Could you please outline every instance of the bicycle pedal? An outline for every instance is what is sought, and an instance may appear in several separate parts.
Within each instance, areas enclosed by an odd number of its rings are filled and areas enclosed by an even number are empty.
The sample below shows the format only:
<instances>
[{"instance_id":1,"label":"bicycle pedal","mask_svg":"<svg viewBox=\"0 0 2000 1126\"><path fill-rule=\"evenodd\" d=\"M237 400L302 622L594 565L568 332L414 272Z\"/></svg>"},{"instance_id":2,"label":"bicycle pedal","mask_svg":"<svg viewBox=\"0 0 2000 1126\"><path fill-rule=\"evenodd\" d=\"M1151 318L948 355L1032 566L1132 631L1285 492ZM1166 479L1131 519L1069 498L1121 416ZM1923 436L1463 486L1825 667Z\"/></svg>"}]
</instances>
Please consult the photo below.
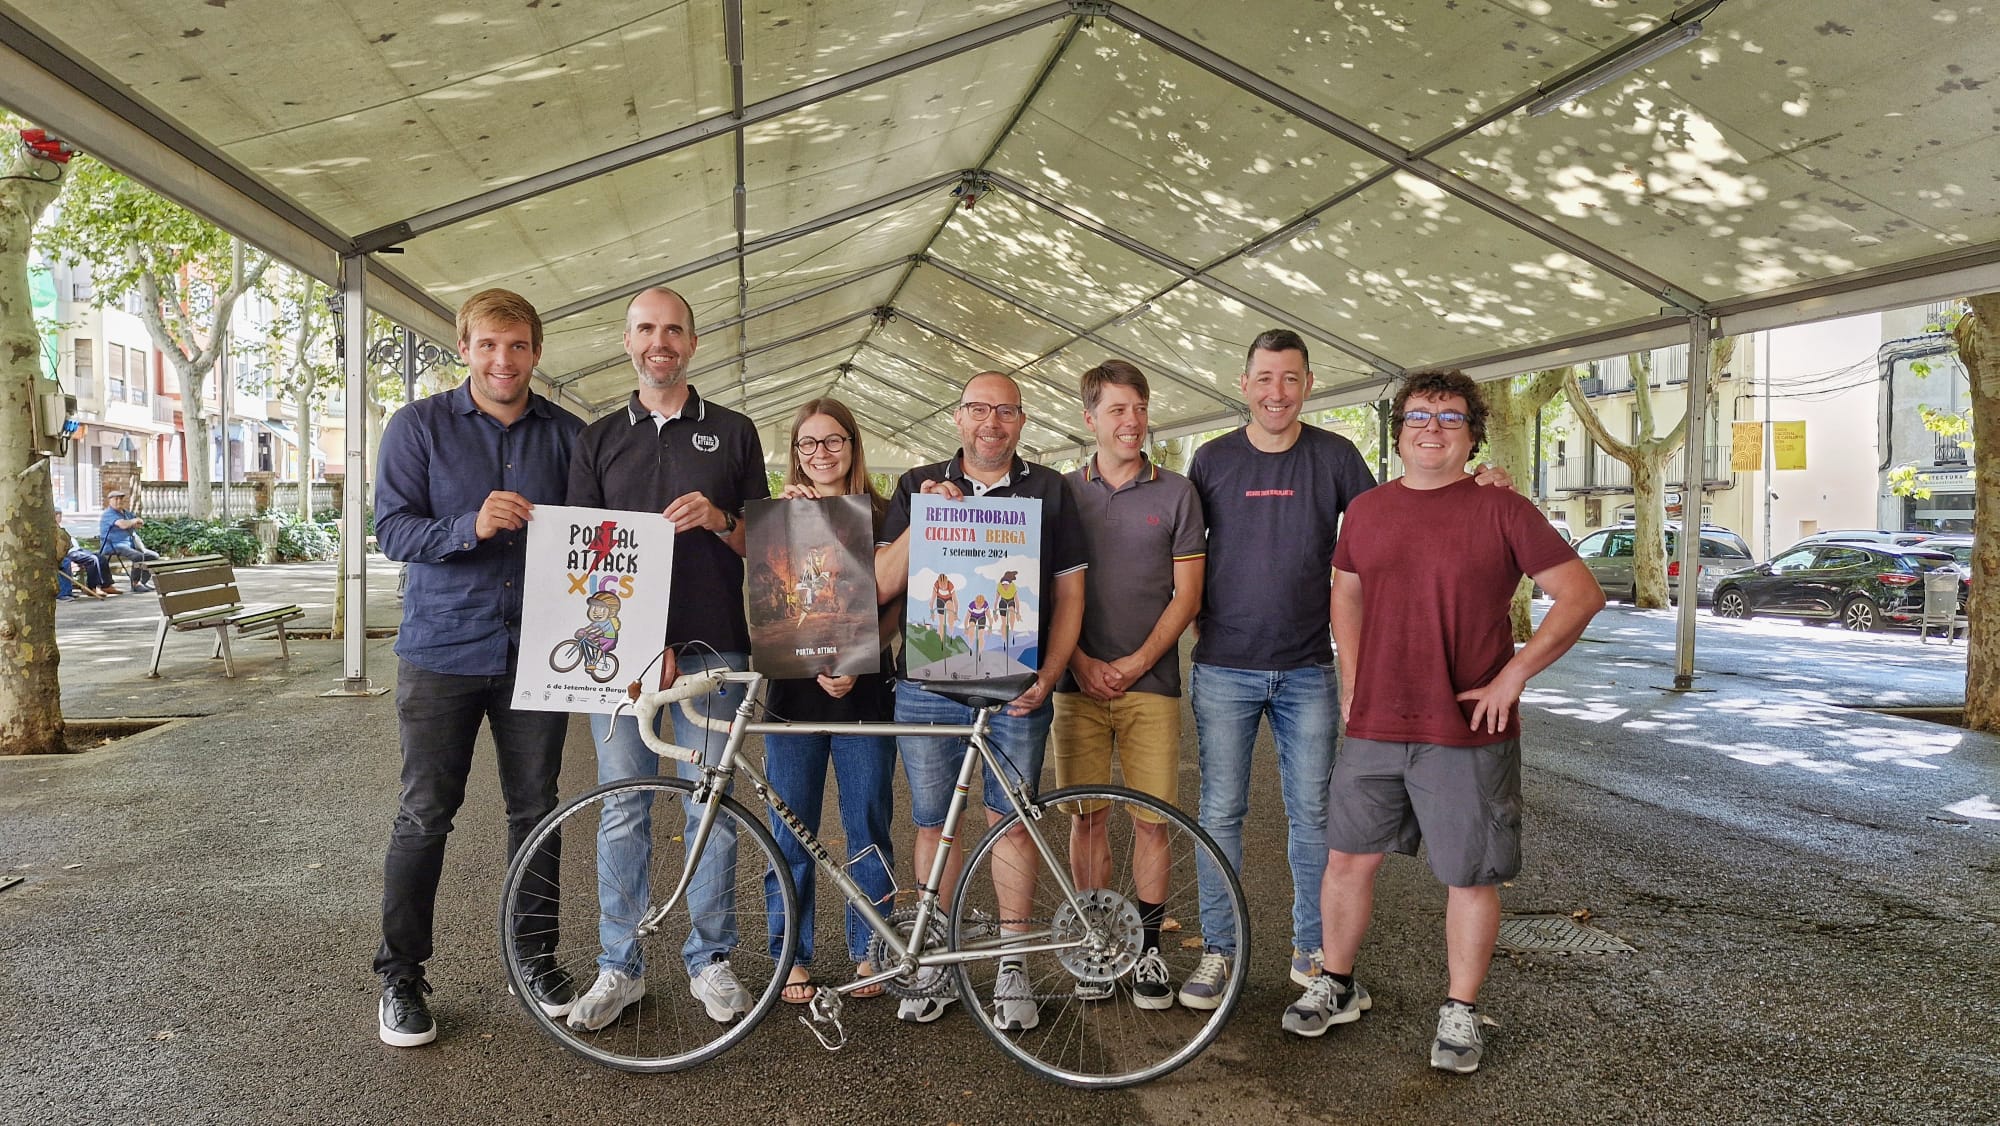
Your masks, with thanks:
<instances>
[{"instance_id":1,"label":"bicycle pedal","mask_svg":"<svg viewBox=\"0 0 2000 1126\"><path fill-rule=\"evenodd\" d=\"M798 1018L812 1033L823 1048L830 1052L840 1051L847 1041L847 1033L840 1018L841 1000L838 994L830 989L821 989L808 1005L808 1014L801 1014Z\"/></svg>"}]
</instances>

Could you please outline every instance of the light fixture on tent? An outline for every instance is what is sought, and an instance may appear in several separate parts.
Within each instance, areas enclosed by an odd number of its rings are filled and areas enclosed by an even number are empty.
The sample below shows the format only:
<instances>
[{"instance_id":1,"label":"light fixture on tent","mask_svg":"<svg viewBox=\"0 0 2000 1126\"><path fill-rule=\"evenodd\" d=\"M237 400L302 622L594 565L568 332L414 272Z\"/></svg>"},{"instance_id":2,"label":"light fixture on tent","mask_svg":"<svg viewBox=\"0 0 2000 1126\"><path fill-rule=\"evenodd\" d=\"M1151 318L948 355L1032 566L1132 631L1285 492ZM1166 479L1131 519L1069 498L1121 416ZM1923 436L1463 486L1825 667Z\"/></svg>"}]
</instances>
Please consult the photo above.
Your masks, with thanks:
<instances>
[{"instance_id":1,"label":"light fixture on tent","mask_svg":"<svg viewBox=\"0 0 2000 1126\"><path fill-rule=\"evenodd\" d=\"M1135 321L1145 316L1152 310L1151 302L1143 302L1108 322L1104 327L1108 329L1118 327Z\"/></svg>"},{"instance_id":2,"label":"light fixture on tent","mask_svg":"<svg viewBox=\"0 0 2000 1126\"><path fill-rule=\"evenodd\" d=\"M990 180L976 174L966 174L954 189L952 194L959 200L959 206L967 210L972 209L980 198L994 189Z\"/></svg>"},{"instance_id":3,"label":"light fixture on tent","mask_svg":"<svg viewBox=\"0 0 2000 1126\"><path fill-rule=\"evenodd\" d=\"M1255 244L1243 252L1245 258L1258 258L1273 249L1315 230L1320 224L1319 216L1311 216L1295 224L1279 231Z\"/></svg>"},{"instance_id":4,"label":"light fixture on tent","mask_svg":"<svg viewBox=\"0 0 2000 1126\"><path fill-rule=\"evenodd\" d=\"M1527 105L1526 112L1531 117L1545 115L1570 102L1646 66L1699 37L1702 32L1702 24L1697 20L1679 26L1676 30L1656 37L1623 54L1616 55L1555 89L1543 94Z\"/></svg>"}]
</instances>

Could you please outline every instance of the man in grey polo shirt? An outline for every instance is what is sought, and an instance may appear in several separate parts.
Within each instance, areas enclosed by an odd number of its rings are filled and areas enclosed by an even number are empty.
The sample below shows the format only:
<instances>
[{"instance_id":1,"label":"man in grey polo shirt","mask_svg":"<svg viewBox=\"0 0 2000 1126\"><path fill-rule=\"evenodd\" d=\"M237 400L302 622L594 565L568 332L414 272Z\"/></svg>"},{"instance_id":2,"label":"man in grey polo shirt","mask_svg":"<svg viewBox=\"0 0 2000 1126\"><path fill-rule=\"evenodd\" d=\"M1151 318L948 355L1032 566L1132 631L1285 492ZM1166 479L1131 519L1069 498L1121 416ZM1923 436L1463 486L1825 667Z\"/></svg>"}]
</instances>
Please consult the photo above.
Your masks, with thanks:
<instances>
[{"instance_id":1,"label":"man in grey polo shirt","mask_svg":"<svg viewBox=\"0 0 2000 1126\"><path fill-rule=\"evenodd\" d=\"M1176 804L1181 736L1178 640L1201 606L1207 533L1198 496L1186 478L1154 466L1146 454L1149 387L1140 369L1114 358L1087 371L1080 380L1085 422L1099 442L1095 457L1067 476L1082 522L1089 561L1082 633L1055 698L1053 731L1058 786L1110 782L1113 753L1119 760L1125 785ZM1146 951L1132 973L1132 1002L1142 1009L1169 1009L1175 999L1159 946L1168 882L1167 838L1161 825L1135 813L1133 865ZM1105 887L1111 883L1106 806L1086 810L1072 820L1072 864L1079 887ZM1103 1000L1113 994L1113 983L1078 981L1076 992L1084 1000Z\"/></svg>"}]
</instances>

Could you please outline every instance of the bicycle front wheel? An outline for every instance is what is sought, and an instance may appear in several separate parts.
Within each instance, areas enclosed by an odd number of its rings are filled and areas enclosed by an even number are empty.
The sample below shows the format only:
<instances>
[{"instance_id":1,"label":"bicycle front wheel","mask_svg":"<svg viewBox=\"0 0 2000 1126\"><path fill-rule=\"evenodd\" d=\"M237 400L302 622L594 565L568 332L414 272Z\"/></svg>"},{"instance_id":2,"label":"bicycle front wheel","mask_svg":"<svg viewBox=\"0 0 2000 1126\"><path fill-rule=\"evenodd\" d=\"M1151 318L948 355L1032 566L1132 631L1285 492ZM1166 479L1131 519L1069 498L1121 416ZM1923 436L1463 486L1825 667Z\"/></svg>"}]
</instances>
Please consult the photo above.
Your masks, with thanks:
<instances>
[{"instance_id":1,"label":"bicycle front wheel","mask_svg":"<svg viewBox=\"0 0 2000 1126\"><path fill-rule=\"evenodd\" d=\"M1078 786L1038 797L1039 820L1003 819L973 848L955 898L950 933L953 949L987 951L992 957L956 967L962 995L991 1039L1030 1071L1074 1087L1111 1088L1138 1084L1167 1074L1194 1058L1217 1037L1240 997L1242 974L1230 974L1209 1009L1182 1007L1172 991L1194 971L1204 951L1199 932L1198 863L1220 873L1238 939L1237 964L1247 959L1249 925L1240 885L1216 845L1187 814L1158 799L1118 786ZM1074 904L1040 863L1030 832L1039 833L1078 889ZM1073 942L1068 949L1023 954L1011 949ZM1155 955L1145 943L1149 926L1161 929ZM1163 905L1150 920L1146 902ZM1005 973L1018 964L1020 976Z\"/></svg>"},{"instance_id":2,"label":"bicycle front wheel","mask_svg":"<svg viewBox=\"0 0 2000 1126\"><path fill-rule=\"evenodd\" d=\"M794 955L796 894L788 871L768 830L731 797L723 796L709 840L685 895L663 919L651 920L656 908L674 891L689 860L690 818L703 810L686 780L629 779L601 787L560 806L538 825L510 865L503 888L500 949L511 989L545 1032L571 1051L602 1064L634 1072L672 1072L709 1060L745 1037L776 1004ZM600 1028L572 1025L586 1013L564 1011L553 982L571 981L581 998L598 977L601 956L640 967L643 992ZM734 999L710 989L698 995L687 965L706 968L711 952L725 952L743 995ZM778 902L776 929L766 908L766 886Z\"/></svg>"},{"instance_id":3,"label":"bicycle front wheel","mask_svg":"<svg viewBox=\"0 0 2000 1126\"><path fill-rule=\"evenodd\" d=\"M558 672L567 672L575 668L583 659L583 652L580 642L575 639L567 639L560 642L552 649L550 657L551 668Z\"/></svg>"}]
</instances>

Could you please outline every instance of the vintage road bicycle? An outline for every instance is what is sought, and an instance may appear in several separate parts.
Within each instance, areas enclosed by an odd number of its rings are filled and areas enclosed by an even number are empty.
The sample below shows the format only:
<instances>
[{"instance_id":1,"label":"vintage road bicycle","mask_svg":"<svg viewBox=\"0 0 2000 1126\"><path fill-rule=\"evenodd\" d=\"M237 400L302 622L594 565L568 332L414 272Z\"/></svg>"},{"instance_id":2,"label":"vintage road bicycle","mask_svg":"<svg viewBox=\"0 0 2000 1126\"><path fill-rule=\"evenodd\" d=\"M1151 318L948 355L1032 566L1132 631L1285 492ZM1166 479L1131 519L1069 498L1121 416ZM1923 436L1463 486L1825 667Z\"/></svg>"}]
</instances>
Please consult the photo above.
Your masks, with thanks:
<instances>
[{"instance_id":1,"label":"vintage road bicycle","mask_svg":"<svg viewBox=\"0 0 2000 1126\"><path fill-rule=\"evenodd\" d=\"M502 953L511 987L540 1026L565 1047L598 1063L636 1072L670 1072L705 1062L746 1038L776 1006L795 957L801 903L773 835L734 795L753 792L812 856L827 888L858 909L871 931L872 976L822 983L800 1018L830 1051L847 1042L842 1012L848 994L877 982L895 998L955 995L998 1047L1032 1072L1077 1088L1120 1088L1166 1075L1195 1057L1217 1037L1239 999L1244 975L1231 972L1212 1008L1140 1008L1131 993L1143 935L1133 849L1149 837L1145 878L1171 917L1159 941L1171 988L1177 989L1200 959L1197 868L1213 868L1239 937L1235 966L1247 960L1249 922L1239 883L1214 842L1179 808L1117 785L1076 786L1031 797L988 737L992 716L1030 680L924 684L977 710L969 725L762 722L762 674L715 670L682 675L669 689L639 695L633 707L647 744L664 759L703 764L699 783L668 777L623 780L599 787L559 806L533 831L507 872L501 913ZM939 850L909 907L881 910L776 793L745 748L748 737L794 733L963 737L968 739ZM598 828L608 817L650 838L645 886L628 890L644 908L635 926L646 974L646 993L601 1031L578 1030L533 1002L530 977L560 968L584 991L596 977L599 934ZM747 1014L721 1024L692 996L681 953L697 923L737 933L730 964L752 1001ZM1007 781L1008 811L971 849L949 910L937 892L982 764ZM1024 1031L1003 1031L990 1002L1002 958L1023 963L1040 1021ZM708 730L728 733L718 752L679 747L653 734L659 711L676 704ZM736 862L695 896L698 862L711 842L734 835ZM707 717L689 703L733 683L747 688L732 720ZM995 878L1033 889L1026 918L1004 917L997 902ZM1077 816L1104 808L1104 846L1073 830ZM847 964L840 928L822 928L822 963ZM782 931L775 934L764 903L767 885L782 902ZM884 862L870 851L849 864ZM690 903L714 904L697 920Z\"/></svg>"}]
</instances>

